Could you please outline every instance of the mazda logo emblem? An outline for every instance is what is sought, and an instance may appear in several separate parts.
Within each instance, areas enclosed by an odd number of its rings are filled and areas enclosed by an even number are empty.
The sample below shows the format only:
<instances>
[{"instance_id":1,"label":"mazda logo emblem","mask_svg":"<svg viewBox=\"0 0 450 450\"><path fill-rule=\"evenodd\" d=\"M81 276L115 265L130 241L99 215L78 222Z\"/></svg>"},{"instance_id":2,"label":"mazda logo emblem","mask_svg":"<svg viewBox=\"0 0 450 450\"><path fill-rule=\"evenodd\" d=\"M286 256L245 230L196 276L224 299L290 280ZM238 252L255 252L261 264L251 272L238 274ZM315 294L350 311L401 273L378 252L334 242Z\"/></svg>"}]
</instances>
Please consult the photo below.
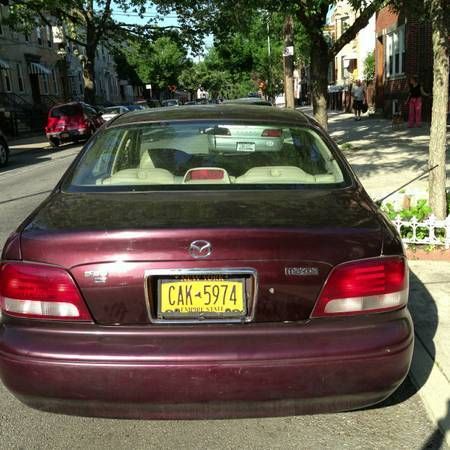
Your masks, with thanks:
<instances>
[{"instance_id":1,"label":"mazda logo emblem","mask_svg":"<svg viewBox=\"0 0 450 450\"><path fill-rule=\"evenodd\" d=\"M203 240L198 240L191 242L191 243L189 247L189 252L192 257L198 259L202 258L206 258L210 256L212 252L212 248L211 244L207 241Z\"/></svg>"}]
</instances>

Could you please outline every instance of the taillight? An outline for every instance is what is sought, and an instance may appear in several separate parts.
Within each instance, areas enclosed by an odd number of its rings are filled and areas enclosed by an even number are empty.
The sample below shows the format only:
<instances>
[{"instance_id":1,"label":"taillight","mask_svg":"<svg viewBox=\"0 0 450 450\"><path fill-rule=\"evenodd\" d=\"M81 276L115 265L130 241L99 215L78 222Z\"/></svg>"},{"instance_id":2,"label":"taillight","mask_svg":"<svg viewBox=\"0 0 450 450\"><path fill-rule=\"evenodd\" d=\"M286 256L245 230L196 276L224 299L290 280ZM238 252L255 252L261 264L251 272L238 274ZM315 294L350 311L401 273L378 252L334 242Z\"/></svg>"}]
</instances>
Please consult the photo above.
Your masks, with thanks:
<instances>
[{"instance_id":1,"label":"taillight","mask_svg":"<svg viewBox=\"0 0 450 450\"><path fill-rule=\"evenodd\" d=\"M225 171L222 169L206 169L194 169L189 172L186 176L186 181L211 180L221 180L225 178Z\"/></svg>"},{"instance_id":2,"label":"taillight","mask_svg":"<svg viewBox=\"0 0 450 450\"><path fill-rule=\"evenodd\" d=\"M280 129L265 129L262 133L261 137L281 137L282 135L282 130Z\"/></svg>"},{"instance_id":3,"label":"taillight","mask_svg":"<svg viewBox=\"0 0 450 450\"><path fill-rule=\"evenodd\" d=\"M404 257L381 257L372 259L351 262L342 264L334 268L331 272L320 295L311 317L318 317L363 314L393 310L403 307L407 302L409 285L407 264Z\"/></svg>"},{"instance_id":4,"label":"taillight","mask_svg":"<svg viewBox=\"0 0 450 450\"><path fill-rule=\"evenodd\" d=\"M3 312L16 317L87 321L92 320L89 312L73 280L68 272L60 268L30 263L5 263L0 265L0 305Z\"/></svg>"}]
</instances>

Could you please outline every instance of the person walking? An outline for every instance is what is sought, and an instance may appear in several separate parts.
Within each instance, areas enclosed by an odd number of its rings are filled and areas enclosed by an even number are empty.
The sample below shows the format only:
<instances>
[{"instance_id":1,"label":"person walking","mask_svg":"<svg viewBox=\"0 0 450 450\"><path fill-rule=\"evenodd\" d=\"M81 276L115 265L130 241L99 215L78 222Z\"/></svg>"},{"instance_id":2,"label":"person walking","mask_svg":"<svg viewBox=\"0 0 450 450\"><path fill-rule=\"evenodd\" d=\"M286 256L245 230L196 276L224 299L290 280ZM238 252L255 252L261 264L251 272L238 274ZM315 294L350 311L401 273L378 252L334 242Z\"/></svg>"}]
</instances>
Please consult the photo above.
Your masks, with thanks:
<instances>
[{"instance_id":1,"label":"person walking","mask_svg":"<svg viewBox=\"0 0 450 450\"><path fill-rule=\"evenodd\" d=\"M422 96L430 96L423 89L423 87L419 84L417 76L412 76L409 81L410 85L409 95L406 101L406 106L407 104L409 109L408 118L408 128L419 127L421 126L422 116Z\"/></svg>"},{"instance_id":2,"label":"person walking","mask_svg":"<svg viewBox=\"0 0 450 450\"><path fill-rule=\"evenodd\" d=\"M363 85L362 86L361 80L357 80L355 84L352 89L353 107L355 115L354 119L360 122L361 118L361 114L364 104L367 103L366 92Z\"/></svg>"}]
</instances>

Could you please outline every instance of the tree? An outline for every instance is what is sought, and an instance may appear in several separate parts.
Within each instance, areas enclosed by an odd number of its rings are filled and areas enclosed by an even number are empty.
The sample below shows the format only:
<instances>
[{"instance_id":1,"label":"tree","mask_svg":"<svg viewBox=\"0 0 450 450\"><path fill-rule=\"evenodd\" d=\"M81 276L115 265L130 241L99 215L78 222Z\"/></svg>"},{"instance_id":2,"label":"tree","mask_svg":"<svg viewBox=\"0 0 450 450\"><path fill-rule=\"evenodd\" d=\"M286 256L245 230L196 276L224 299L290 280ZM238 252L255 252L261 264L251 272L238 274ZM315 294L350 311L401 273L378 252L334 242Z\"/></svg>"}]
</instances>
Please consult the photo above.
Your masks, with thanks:
<instances>
[{"instance_id":1,"label":"tree","mask_svg":"<svg viewBox=\"0 0 450 450\"><path fill-rule=\"evenodd\" d=\"M368 54L364 61L363 74L365 80L369 81L373 81L375 77L375 57L374 52L370 52L372 53Z\"/></svg>"},{"instance_id":2,"label":"tree","mask_svg":"<svg viewBox=\"0 0 450 450\"><path fill-rule=\"evenodd\" d=\"M268 96L272 97L282 91L283 74L282 65L283 33L282 35L283 19L281 15L264 16L253 10L250 22L247 29L239 30L231 34L222 34L215 37L213 46L208 50L202 61L195 64L193 68L185 71L179 76L179 83L188 90L195 91L200 86L207 90L213 97L218 96L226 98L233 98L245 96L249 93L259 89L259 85L263 81L266 88L265 92ZM270 34L270 55L267 47L268 27Z\"/></svg>"},{"instance_id":3,"label":"tree","mask_svg":"<svg viewBox=\"0 0 450 450\"><path fill-rule=\"evenodd\" d=\"M429 174L429 196L431 209L438 219L444 219L447 213L446 182L446 141L448 104L449 98L448 94L449 86L449 58L450 16L449 12L450 6L448 0L429 0L429 12L432 20L433 66L434 77L433 82L433 95L432 118L429 151L429 167L439 166Z\"/></svg>"},{"instance_id":4,"label":"tree","mask_svg":"<svg viewBox=\"0 0 450 450\"><path fill-rule=\"evenodd\" d=\"M290 49L293 48L294 40L294 23L292 16L288 15L285 19L283 27L285 53L284 54L284 87L286 107L292 109L295 107L294 84L294 57L293 52L291 53Z\"/></svg>"},{"instance_id":5,"label":"tree","mask_svg":"<svg viewBox=\"0 0 450 450\"><path fill-rule=\"evenodd\" d=\"M448 93L449 89L450 17L450 0L390 0L391 8L397 12L408 11L409 15L427 22L431 23L432 33L433 61L433 96L431 128L429 150L429 167L439 166L430 173L428 181L429 189L429 201L433 214L439 219L444 219L447 214L446 173L446 152L447 144L446 140L447 126L446 122L447 118L449 97Z\"/></svg>"},{"instance_id":6,"label":"tree","mask_svg":"<svg viewBox=\"0 0 450 450\"><path fill-rule=\"evenodd\" d=\"M10 2L10 15L4 20L13 28L20 31L32 29L37 25L37 20L42 24L51 26L58 25L63 32L66 40L71 42L80 47L79 55L83 68L85 99L88 103L95 104L95 64L97 47L101 42L111 45L115 42L122 42L131 33L137 35L146 34L152 36L157 36L167 30L173 29L175 27L158 27L154 22L143 26L130 25L113 20L113 5L116 10L131 11L142 16L145 12L146 0L85 0L15 0Z\"/></svg>"},{"instance_id":7,"label":"tree","mask_svg":"<svg viewBox=\"0 0 450 450\"><path fill-rule=\"evenodd\" d=\"M355 21L336 41L329 45L323 31L331 7L335 4L337 0L242 0L238 2L230 0L177 0L157 0L160 10L166 12L173 10L178 14L184 26L195 28L201 33L211 32L218 36L228 35L238 30L248 29L251 22L252 12L256 11L260 13L263 11L282 14L283 16L292 15L301 25L301 31L308 38L310 47L309 58L311 70L311 78L313 109L315 117L323 127L327 127L328 65L345 45L352 41L360 30L366 26L374 13L385 4L386 0L350 0L350 4L358 14Z\"/></svg>"},{"instance_id":8,"label":"tree","mask_svg":"<svg viewBox=\"0 0 450 450\"><path fill-rule=\"evenodd\" d=\"M127 61L136 71L140 79L144 83L151 83L154 88L161 90L167 88L168 85L176 85L177 83L179 74L186 68L193 64L187 59L187 52L175 37L165 36L157 39L152 43L145 39L134 39L129 41L122 50L127 59Z\"/></svg>"}]
</instances>

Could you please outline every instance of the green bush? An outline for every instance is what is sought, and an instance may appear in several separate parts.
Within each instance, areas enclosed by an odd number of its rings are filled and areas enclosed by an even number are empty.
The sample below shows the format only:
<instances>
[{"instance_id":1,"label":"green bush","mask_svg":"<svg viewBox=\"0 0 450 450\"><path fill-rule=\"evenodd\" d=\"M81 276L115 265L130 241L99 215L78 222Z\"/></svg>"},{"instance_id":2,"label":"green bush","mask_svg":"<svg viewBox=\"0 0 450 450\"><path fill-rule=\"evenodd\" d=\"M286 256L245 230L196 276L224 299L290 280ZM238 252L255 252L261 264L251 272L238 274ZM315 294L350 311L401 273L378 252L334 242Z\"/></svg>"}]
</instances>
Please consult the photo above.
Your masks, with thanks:
<instances>
[{"instance_id":1,"label":"green bush","mask_svg":"<svg viewBox=\"0 0 450 450\"><path fill-rule=\"evenodd\" d=\"M399 210L395 210L394 206L390 203L385 204L382 209L391 220L395 220L398 216L405 221L409 221L415 216L418 222L422 222L429 218L432 212L431 208L428 204L427 200L418 200L417 204L413 207L403 209ZM419 239L424 239L429 237L429 229L424 227L416 227L416 237ZM413 238L413 227L403 226L400 229L401 238ZM445 230L441 229L435 228L435 236L443 241L445 237Z\"/></svg>"}]
</instances>

